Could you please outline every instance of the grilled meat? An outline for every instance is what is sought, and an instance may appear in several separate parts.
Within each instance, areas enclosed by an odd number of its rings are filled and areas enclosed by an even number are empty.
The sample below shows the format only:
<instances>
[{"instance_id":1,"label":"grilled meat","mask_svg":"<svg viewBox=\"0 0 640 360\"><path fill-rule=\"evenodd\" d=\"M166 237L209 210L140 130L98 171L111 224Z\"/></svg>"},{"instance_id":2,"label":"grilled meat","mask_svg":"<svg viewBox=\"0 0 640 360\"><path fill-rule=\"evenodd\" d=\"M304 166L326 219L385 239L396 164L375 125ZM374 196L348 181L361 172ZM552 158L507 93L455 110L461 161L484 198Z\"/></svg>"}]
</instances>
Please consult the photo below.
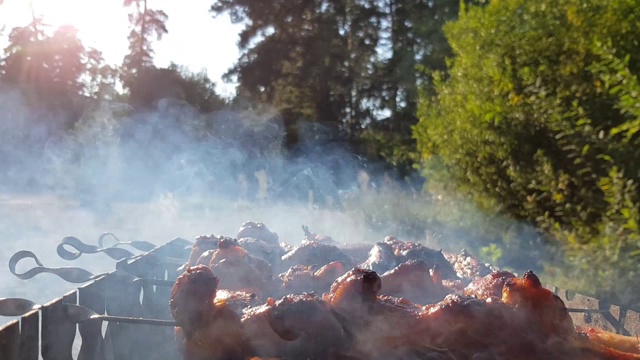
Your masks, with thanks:
<instances>
[{"instance_id":1,"label":"grilled meat","mask_svg":"<svg viewBox=\"0 0 640 360\"><path fill-rule=\"evenodd\" d=\"M217 249L220 237L213 235L201 235L196 238L192 248L188 262L181 268L180 267L179 271L186 271L187 267L189 267L197 265L198 261L203 254L208 251Z\"/></svg>"},{"instance_id":2,"label":"grilled meat","mask_svg":"<svg viewBox=\"0 0 640 360\"><path fill-rule=\"evenodd\" d=\"M314 266L295 265L285 272L279 275L282 280L282 294L300 294L306 292L313 292L321 294L328 291L331 285L336 279L347 271L346 265L342 262L332 262L316 270Z\"/></svg>"},{"instance_id":3,"label":"grilled meat","mask_svg":"<svg viewBox=\"0 0 640 360\"><path fill-rule=\"evenodd\" d=\"M498 299L502 298L502 294L504 285L509 279L515 278L515 275L507 271L497 271L480 278L473 280L464 290L464 294L468 296L474 296L480 299L484 299L485 300L493 297Z\"/></svg>"},{"instance_id":4,"label":"grilled meat","mask_svg":"<svg viewBox=\"0 0 640 360\"><path fill-rule=\"evenodd\" d=\"M180 345L185 360L236 359L242 359L248 356L252 352L246 339L241 325L240 318L233 310L223 302L218 303L214 302L219 281L208 267L202 266L191 267L178 278L172 290L170 302L171 314L179 325L176 329L176 337Z\"/></svg>"},{"instance_id":5,"label":"grilled meat","mask_svg":"<svg viewBox=\"0 0 640 360\"><path fill-rule=\"evenodd\" d=\"M267 226L260 222L246 221L241 227L238 232L236 237L237 239L248 238L256 238L265 241L265 242L277 245L278 243L278 237L277 233L270 231Z\"/></svg>"},{"instance_id":6,"label":"grilled meat","mask_svg":"<svg viewBox=\"0 0 640 360\"><path fill-rule=\"evenodd\" d=\"M407 242L394 246L394 253L400 258L400 262L404 262L410 260L416 260L424 262L428 267L437 269L441 275L443 279L457 279L457 275L451 264L446 259L442 251L431 249L419 243Z\"/></svg>"},{"instance_id":7,"label":"grilled meat","mask_svg":"<svg viewBox=\"0 0 640 360\"><path fill-rule=\"evenodd\" d=\"M474 279L485 276L492 272L492 270L490 266L481 262L480 260L468 254L466 250L463 249L459 254L444 253L445 258L451 263L458 277L466 279Z\"/></svg>"},{"instance_id":8,"label":"grilled meat","mask_svg":"<svg viewBox=\"0 0 640 360\"><path fill-rule=\"evenodd\" d=\"M507 280L504 285L502 292L502 302L518 308L521 313L531 314L532 326L538 326L543 333L566 337L575 333L572 320L563 302L559 297L549 290L543 287L538 277L532 271L528 271L520 278L512 278Z\"/></svg>"},{"instance_id":9,"label":"grilled meat","mask_svg":"<svg viewBox=\"0 0 640 360\"><path fill-rule=\"evenodd\" d=\"M640 354L640 342L637 337L626 336L595 328L591 327L586 328L576 327L577 331L585 335L595 342L620 351L629 353Z\"/></svg>"},{"instance_id":10,"label":"grilled meat","mask_svg":"<svg viewBox=\"0 0 640 360\"><path fill-rule=\"evenodd\" d=\"M360 246L356 256L350 256L332 243L332 239L312 233L303 225L306 237L303 244L286 252L287 244L278 244L277 235L260 223L246 222L239 231L240 240L205 235L196 239L185 273L178 278L171 293L170 310L177 324L176 333L186 360L245 359L258 356L282 359L354 360L363 359L580 359L607 360L640 359L640 348L636 339L595 329L575 329L563 301L545 287L531 270L519 278L507 271L494 271L465 252L454 255L390 237L372 246L366 259ZM289 269L280 275L282 283L274 282L271 270L285 267ZM269 296L283 297L277 301L270 297L263 304L260 299ZM361 262L361 267L346 270Z\"/></svg>"},{"instance_id":11,"label":"grilled meat","mask_svg":"<svg viewBox=\"0 0 640 360\"><path fill-rule=\"evenodd\" d=\"M323 293L329 291L331 286L336 279L346 273L348 269L348 265L344 262L338 261L333 261L323 266L316 271L315 270L314 277L318 292Z\"/></svg>"},{"instance_id":12,"label":"grilled meat","mask_svg":"<svg viewBox=\"0 0 640 360\"><path fill-rule=\"evenodd\" d=\"M382 242L376 243L370 251L368 259L359 267L382 273L386 272L407 261L413 260L423 262L430 268L437 269L442 278L454 280L458 278L452 264L447 261L442 251L436 251L418 243L402 241L394 237L388 236Z\"/></svg>"},{"instance_id":13,"label":"grilled meat","mask_svg":"<svg viewBox=\"0 0 640 360\"><path fill-rule=\"evenodd\" d=\"M352 266L353 260L337 247L333 245L315 242L309 242L296 247L283 256L282 257L282 265L286 266L287 268L294 265L304 265L308 266L313 265L318 266L322 266L332 262L342 262Z\"/></svg>"},{"instance_id":14,"label":"grilled meat","mask_svg":"<svg viewBox=\"0 0 640 360\"><path fill-rule=\"evenodd\" d=\"M379 242L374 245L369 252L369 255L367 259L360 267L360 268L372 270L378 273L383 273L396 267L399 263L398 257L394 254L394 250L392 245L386 242Z\"/></svg>"},{"instance_id":15,"label":"grilled meat","mask_svg":"<svg viewBox=\"0 0 640 360\"><path fill-rule=\"evenodd\" d=\"M394 346L395 338L407 336L413 328L421 307L405 299L386 295L378 296L383 284L380 277L372 270L355 268L336 280L332 286L330 293L325 295L326 299L340 316L342 316L353 330L354 336L353 353L361 358L376 359L402 358L405 354L405 349L399 349Z\"/></svg>"},{"instance_id":16,"label":"grilled meat","mask_svg":"<svg viewBox=\"0 0 640 360\"><path fill-rule=\"evenodd\" d=\"M337 245L344 253L354 260L355 264L362 264L368 259L372 246L370 243L343 243L338 245Z\"/></svg>"},{"instance_id":17,"label":"grilled meat","mask_svg":"<svg viewBox=\"0 0 640 360\"><path fill-rule=\"evenodd\" d=\"M220 280L220 287L231 290L252 292L261 296L267 294L272 285L272 270L270 265L265 261L257 257L252 256L234 240L229 238L224 238L219 241L217 249L212 253L209 267L216 273Z\"/></svg>"},{"instance_id":18,"label":"grilled meat","mask_svg":"<svg viewBox=\"0 0 640 360\"><path fill-rule=\"evenodd\" d=\"M303 294L301 295L287 295L278 301L270 300L264 305L253 308L244 315L242 321L247 337L251 342L252 347L256 349L255 355L267 357L282 357L292 359L328 359L332 353L344 351L348 348L349 340L349 335L348 331L325 301L313 294Z\"/></svg>"},{"instance_id":19,"label":"grilled meat","mask_svg":"<svg viewBox=\"0 0 640 360\"><path fill-rule=\"evenodd\" d=\"M280 261L282 257L287 251L278 244L274 244L257 238L248 237L238 239L238 245L248 251L251 255L262 258L269 263L272 267L276 267Z\"/></svg>"},{"instance_id":20,"label":"grilled meat","mask_svg":"<svg viewBox=\"0 0 640 360\"><path fill-rule=\"evenodd\" d=\"M434 270L429 268L423 261L409 260L388 271L381 275L382 284L383 284L381 292L385 294L402 297L417 303L426 304L437 302L441 300L448 294L454 291L444 286L441 280Z\"/></svg>"},{"instance_id":21,"label":"grilled meat","mask_svg":"<svg viewBox=\"0 0 640 360\"><path fill-rule=\"evenodd\" d=\"M315 290L313 266L295 265L279 276L282 281L282 285L281 294L300 294L304 292L314 292Z\"/></svg>"}]
</instances>

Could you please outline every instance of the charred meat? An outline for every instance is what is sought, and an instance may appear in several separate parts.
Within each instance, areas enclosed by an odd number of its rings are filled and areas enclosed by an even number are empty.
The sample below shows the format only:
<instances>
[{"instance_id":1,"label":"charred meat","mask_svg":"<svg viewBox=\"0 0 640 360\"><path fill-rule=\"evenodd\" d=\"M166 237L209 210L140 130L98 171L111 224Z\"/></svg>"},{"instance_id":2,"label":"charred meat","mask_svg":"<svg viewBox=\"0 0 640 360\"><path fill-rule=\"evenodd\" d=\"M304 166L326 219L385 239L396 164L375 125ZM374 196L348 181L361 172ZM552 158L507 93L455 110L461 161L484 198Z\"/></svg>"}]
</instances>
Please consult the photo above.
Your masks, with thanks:
<instances>
[{"instance_id":1,"label":"charred meat","mask_svg":"<svg viewBox=\"0 0 640 360\"><path fill-rule=\"evenodd\" d=\"M342 262L332 262L317 269L313 266L297 265L291 267L285 273L279 274L282 281L282 294L301 294L307 292L312 292L320 294L328 292L332 283L340 276L344 274L347 270L346 264Z\"/></svg>"},{"instance_id":2,"label":"charred meat","mask_svg":"<svg viewBox=\"0 0 640 360\"><path fill-rule=\"evenodd\" d=\"M427 304L437 302L441 300L448 294L452 292L452 290L444 286L441 278L437 275L437 270L430 269L423 261L409 260L388 271L381 275L382 285L382 293L395 296L403 297L416 303Z\"/></svg>"},{"instance_id":3,"label":"charred meat","mask_svg":"<svg viewBox=\"0 0 640 360\"><path fill-rule=\"evenodd\" d=\"M241 227L238 232L236 237L237 239L248 238L256 238L271 244L278 244L278 235L274 232L270 231L267 226L260 222L246 221Z\"/></svg>"},{"instance_id":4,"label":"charred meat","mask_svg":"<svg viewBox=\"0 0 640 360\"><path fill-rule=\"evenodd\" d=\"M217 305L214 301L219 281L208 267L204 266L189 267L177 280L172 290L170 301L171 314L179 325L176 329L176 336L186 360L233 359L239 359L247 357L251 352L249 345L241 325L240 317L229 307L223 303Z\"/></svg>"},{"instance_id":5,"label":"charred meat","mask_svg":"<svg viewBox=\"0 0 640 360\"><path fill-rule=\"evenodd\" d=\"M508 271L496 271L465 252L454 255L388 236L364 253L362 245L353 253L338 248L331 238L313 233L304 225L305 237L302 245L292 248L278 242L277 235L261 223L246 222L238 233L239 240L225 237L203 236L197 238L185 271L177 280L172 290L169 307L176 322L176 335L186 360L237 359L316 359L320 360L397 359L582 359L605 360L640 359L640 348L637 339L591 328L576 329L562 300L542 285L539 278L530 270L520 277ZM274 279L272 269L283 273Z\"/></svg>"},{"instance_id":6,"label":"charred meat","mask_svg":"<svg viewBox=\"0 0 640 360\"><path fill-rule=\"evenodd\" d=\"M315 242L309 242L296 247L283 256L282 257L282 262L287 268L294 265L321 266L334 262L342 262L348 264L353 264L353 260L337 247L333 245Z\"/></svg>"},{"instance_id":7,"label":"charred meat","mask_svg":"<svg viewBox=\"0 0 640 360\"><path fill-rule=\"evenodd\" d=\"M492 272L491 267L483 263L478 259L468 254L466 250L462 250L459 254L444 253L445 258L451 263L458 277L466 279L474 279L485 276Z\"/></svg>"},{"instance_id":8,"label":"charred meat","mask_svg":"<svg viewBox=\"0 0 640 360\"><path fill-rule=\"evenodd\" d=\"M516 278L513 273L506 271L497 271L480 278L473 280L464 290L464 294L468 296L474 296L480 299L488 299L493 297L498 299L502 298L502 294L504 285L509 279Z\"/></svg>"},{"instance_id":9,"label":"charred meat","mask_svg":"<svg viewBox=\"0 0 640 360\"><path fill-rule=\"evenodd\" d=\"M246 313L242 320L247 336L256 352L256 356L273 357L281 357L293 359L328 359L331 354L346 350L349 344L349 335L348 331L335 315L329 305L320 298L312 294L304 294L300 295L288 295L277 301L272 299L263 305L252 309Z\"/></svg>"}]
</instances>

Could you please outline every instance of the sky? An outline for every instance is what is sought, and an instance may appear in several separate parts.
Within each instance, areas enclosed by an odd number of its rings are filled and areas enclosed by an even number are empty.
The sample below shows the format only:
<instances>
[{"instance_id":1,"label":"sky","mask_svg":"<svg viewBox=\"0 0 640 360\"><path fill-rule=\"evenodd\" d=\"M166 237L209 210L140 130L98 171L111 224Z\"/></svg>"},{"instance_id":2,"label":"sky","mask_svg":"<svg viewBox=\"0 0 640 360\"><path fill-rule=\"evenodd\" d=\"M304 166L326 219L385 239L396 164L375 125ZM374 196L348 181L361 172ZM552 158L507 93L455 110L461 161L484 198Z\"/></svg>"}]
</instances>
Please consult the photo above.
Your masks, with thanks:
<instances>
[{"instance_id":1,"label":"sky","mask_svg":"<svg viewBox=\"0 0 640 360\"><path fill-rule=\"evenodd\" d=\"M208 10L214 0L190 0L182 2L173 0L148 0L148 7L165 11L169 18L167 25L169 33L153 46L156 52L155 61L158 66L166 66L172 61L185 66L196 72L205 69L212 80L217 83L218 92L226 96L232 96L236 84L224 84L221 77L235 62L239 56L237 46L238 35L242 25L232 25L227 14L213 18ZM79 29L79 36L86 46L92 46L102 51L106 61L112 64L120 64L128 49L127 36L129 32L127 14L128 10L122 7L122 0L32 0L36 15L43 15L46 23L53 26L69 24ZM14 26L22 26L30 22L31 12L28 0L4 0L4 4L0 6L0 23L6 26L3 38ZM2 39L3 48L7 39Z\"/></svg>"}]
</instances>

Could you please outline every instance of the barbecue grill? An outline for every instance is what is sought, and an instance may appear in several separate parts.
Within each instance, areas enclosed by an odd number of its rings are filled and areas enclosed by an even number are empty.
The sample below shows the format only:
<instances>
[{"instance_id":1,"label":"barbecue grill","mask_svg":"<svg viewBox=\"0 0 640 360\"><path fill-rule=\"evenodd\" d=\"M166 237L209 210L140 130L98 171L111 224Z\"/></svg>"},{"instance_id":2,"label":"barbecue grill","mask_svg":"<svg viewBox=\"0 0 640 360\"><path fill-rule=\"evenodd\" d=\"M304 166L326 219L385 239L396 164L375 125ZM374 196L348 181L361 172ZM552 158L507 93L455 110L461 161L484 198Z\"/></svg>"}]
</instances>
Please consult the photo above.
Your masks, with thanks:
<instances>
[{"instance_id":1,"label":"barbecue grill","mask_svg":"<svg viewBox=\"0 0 640 360\"><path fill-rule=\"evenodd\" d=\"M0 359L13 360L36 360L40 358L47 360L149 360L180 359L174 339L172 327L96 321L89 321L77 324L65 317L63 311L65 303L82 305L98 313L116 316L171 320L168 304L171 290L169 283L177 279L179 263L187 261L192 242L178 238L143 254L119 260L114 271L100 276L75 290L28 313L0 328ZM595 327L620 334L631 335L640 333L640 313L552 286L546 286L563 300L567 307L575 310L571 314L574 324ZM132 276L120 276L125 273Z\"/></svg>"},{"instance_id":2,"label":"barbecue grill","mask_svg":"<svg viewBox=\"0 0 640 360\"><path fill-rule=\"evenodd\" d=\"M144 254L118 261L114 271L100 276L72 291L24 315L0 328L0 359L7 360L69 360L73 359L88 360L151 360L176 359L180 357L173 339L173 327L95 321L89 321L77 324L69 320L63 313L65 303L81 305L98 313L117 316L172 320L168 305L171 287L156 280L175 281L178 275L176 260L186 262L192 243L181 238L177 238Z\"/></svg>"}]
</instances>

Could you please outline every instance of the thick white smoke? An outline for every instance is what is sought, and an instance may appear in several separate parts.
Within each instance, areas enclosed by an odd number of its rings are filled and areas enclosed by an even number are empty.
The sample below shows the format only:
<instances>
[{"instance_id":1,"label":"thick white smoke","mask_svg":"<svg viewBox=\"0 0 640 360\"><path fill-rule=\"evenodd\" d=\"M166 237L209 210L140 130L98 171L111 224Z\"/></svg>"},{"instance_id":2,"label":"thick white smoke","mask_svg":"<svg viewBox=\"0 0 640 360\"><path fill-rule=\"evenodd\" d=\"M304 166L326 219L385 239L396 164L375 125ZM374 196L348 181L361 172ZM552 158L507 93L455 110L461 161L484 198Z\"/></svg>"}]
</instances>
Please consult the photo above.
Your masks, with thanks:
<instances>
[{"instance_id":1,"label":"thick white smoke","mask_svg":"<svg viewBox=\"0 0 640 360\"><path fill-rule=\"evenodd\" d=\"M153 112L135 112L126 105L104 104L89 110L73 126L67 116L39 110L16 91L3 88L0 92L0 161L3 170L0 174L0 234L3 245L0 261L6 268L0 275L1 297L26 297L38 302L48 301L78 286L44 273L24 282L11 275L6 266L11 255L22 249L33 251L47 267L80 266L97 273L113 270L115 261L103 254L85 255L74 261L64 261L56 255L55 248L63 237L73 235L93 245L102 232L113 232L123 240L145 240L160 245L176 237L191 239L198 235L212 233L234 236L243 221L256 220L264 222L286 242L297 245L303 237L301 225L307 225L316 232L329 234L339 242L379 242L387 233L371 231L363 214L345 208L343 200L365 188L371 190L376 174L342 142L333 141L336 134L316 126L300 126L302 143L291 153L285 153L285 131L279 117L226 111L202 115L181 102L162 100ZM18 265L18 272L25 271L36 264L26 260ZM368 171L370 179L363 184L361 171Z\"/></svg>"}]
</instances>

